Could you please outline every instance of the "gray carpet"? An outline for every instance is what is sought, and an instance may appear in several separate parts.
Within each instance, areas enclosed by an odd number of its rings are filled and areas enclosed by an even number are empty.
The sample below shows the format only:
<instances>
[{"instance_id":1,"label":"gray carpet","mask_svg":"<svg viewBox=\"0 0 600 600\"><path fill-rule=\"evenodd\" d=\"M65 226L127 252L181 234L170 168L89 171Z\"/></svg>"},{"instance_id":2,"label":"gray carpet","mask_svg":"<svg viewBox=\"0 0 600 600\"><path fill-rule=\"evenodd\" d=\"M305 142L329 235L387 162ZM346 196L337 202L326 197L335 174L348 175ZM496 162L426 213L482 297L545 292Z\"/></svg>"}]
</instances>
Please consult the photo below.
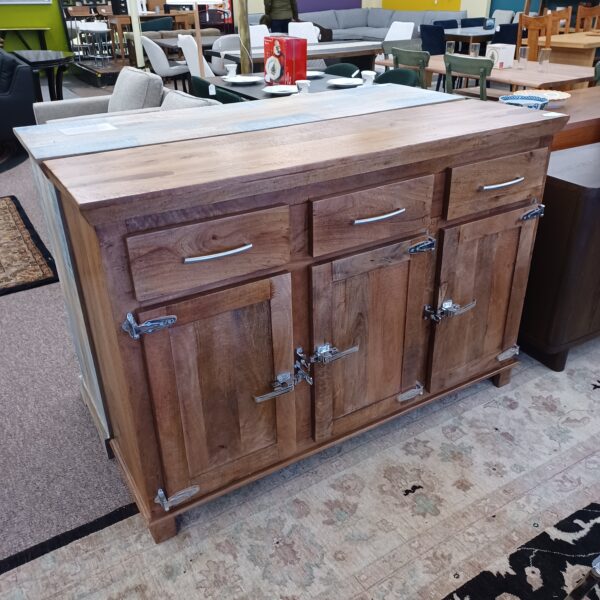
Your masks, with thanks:
<instances>
[{"instance_id":1,"label":"gray carpet","mask_svg":"<svg viewBox=\"0 0 600 600\"><path fill-rule=\"evenodd\" d=\"M98 518L132 501L114 462L107 459L91 418L79 395L78 386L78 368L68 331L60 284L53 284L0 297L0 484L0 560L59 534ZM28 160L0 175L0 195L16 195L43 240L48 245L43 217L38 206Z\"/></svg>"}]
</instances>

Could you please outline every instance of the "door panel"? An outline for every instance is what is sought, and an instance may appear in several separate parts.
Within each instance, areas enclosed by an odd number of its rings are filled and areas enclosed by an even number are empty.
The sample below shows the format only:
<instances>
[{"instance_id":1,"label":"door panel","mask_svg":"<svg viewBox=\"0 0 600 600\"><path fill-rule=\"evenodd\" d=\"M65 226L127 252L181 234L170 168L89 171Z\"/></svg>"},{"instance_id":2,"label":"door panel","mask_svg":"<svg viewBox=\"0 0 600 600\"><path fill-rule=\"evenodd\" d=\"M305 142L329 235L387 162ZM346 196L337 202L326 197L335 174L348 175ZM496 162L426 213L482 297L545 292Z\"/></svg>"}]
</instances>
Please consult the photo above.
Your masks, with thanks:
<instances>
[{"instance_id":1,"label":"door panel","mask_svg":"<svg viewBox=\"0 0 600 600\"><path fill-rule=\"evenodd\" d=\"M313 295L313 342L315 347L329 342L341 351L358 345L358 351L331 363L315 365L315 437L318 441L350 430L400 408L396 397L407 389L411 389L422 376L421 362L418 358L426 346L427 328L423 326L422 312L432 260L432 253L409 254L408 249L414 242L408 240L312 267Z\"/></svg>"},{"instance_id":2,"label":"door panel","mask_svg":"<svg viewBox=\"0 0 600 600\"><path fill-rule=\"evenodd\" d=\"M174 327L144 337L143 341L168 494L172 494L192 484L198 484L202 494L274 463L293 452L295 445L295 409L293 392L257 404L255 397L269 392L277 374L285 371L293 372L293 349L290 275L286 274L205 295L141 314L140 319L145 320L168 314L178 316Z\"/></svg>"},{"instance_id":3,"label":"door panel","mask_svg":"<svg viewBox=\"0 0 600 600\"><path fill-rule=\"evenodd\" d=\"M501 366L497 356L516 343L537 219L522 221L521 217L529 210L521 208L497 215L442 230L442 251L437 308L441 308L443 302L451 299L453 303L464 306L476 300L475 307L463 314L444 318L435 325L430 370L429 391L433 393L446 389Z\"/></svg>"}]
</instances>

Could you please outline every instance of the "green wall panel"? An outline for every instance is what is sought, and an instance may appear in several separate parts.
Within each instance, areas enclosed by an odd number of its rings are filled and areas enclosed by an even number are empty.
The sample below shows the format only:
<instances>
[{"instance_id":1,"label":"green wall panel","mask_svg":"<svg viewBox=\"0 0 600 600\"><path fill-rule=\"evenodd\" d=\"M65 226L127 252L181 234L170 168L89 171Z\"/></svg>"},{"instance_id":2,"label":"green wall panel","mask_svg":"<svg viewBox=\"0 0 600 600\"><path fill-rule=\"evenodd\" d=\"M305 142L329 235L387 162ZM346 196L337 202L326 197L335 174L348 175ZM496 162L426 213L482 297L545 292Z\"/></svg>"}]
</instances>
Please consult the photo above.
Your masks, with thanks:
<instances>
[{"instance_id":1,"label":"green wall panel","mask_svg":"<svg viewBox=\"0 0 600 600\"><path fill-rule=\"evenodd\" d=\"M0 4L0 28L5 27L51 27L50 31L46 32L47 49L68 51L68 46L63 24L59 0L53 0L51 5L4 5ZM9 51L25 48L20 40L12 33L7 33L4 48ZM23 35L27 40L31 48L39 48L37 33L27 33Z\"/></svg>"}]
</instances>

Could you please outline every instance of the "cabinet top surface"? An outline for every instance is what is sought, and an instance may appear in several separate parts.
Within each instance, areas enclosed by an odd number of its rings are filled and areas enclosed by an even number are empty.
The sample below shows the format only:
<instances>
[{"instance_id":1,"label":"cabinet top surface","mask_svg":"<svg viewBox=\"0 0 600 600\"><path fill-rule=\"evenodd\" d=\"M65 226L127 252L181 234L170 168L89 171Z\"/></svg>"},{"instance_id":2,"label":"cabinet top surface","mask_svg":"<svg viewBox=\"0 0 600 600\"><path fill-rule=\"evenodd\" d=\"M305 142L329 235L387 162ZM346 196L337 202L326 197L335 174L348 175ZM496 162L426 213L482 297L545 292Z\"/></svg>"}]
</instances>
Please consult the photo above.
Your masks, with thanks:
<instances>
[{"instance_id":1,"label":"cabinet top surface","mask_svg":"<svg viewBox=\"0 0 600 600\"><path fill-rule=\"evenodd\" d=\"M44 163L45 172L62 189L70 195L91 222L116 220L121 216L182 208L176 198L192 194L196 205L225 201L242 186L245 196L282 190L291 187L434 159L452 154L474 151L483 146L525 138L533 140L556 133L568 120L564 115L545 116L541 113L496 103L465 100L271 129L148 146L53 160ZM166 207L165 192L176 190Z\"/></svg>"}]
</instances>

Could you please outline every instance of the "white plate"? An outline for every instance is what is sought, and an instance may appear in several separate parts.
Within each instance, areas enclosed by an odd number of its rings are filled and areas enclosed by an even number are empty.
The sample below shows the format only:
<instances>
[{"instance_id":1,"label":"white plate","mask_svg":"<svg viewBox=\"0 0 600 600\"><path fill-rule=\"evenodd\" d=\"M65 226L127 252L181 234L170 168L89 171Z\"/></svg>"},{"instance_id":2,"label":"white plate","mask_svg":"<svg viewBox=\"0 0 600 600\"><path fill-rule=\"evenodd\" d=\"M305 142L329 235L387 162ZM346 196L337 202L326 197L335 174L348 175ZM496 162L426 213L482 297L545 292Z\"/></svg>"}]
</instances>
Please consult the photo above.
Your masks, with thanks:
<instances>
[{"instance_id":1,"label":"white plate","mask_svg":"<svg viewBox=\"0 0 600 600\"><path fill-rule=\"evenodd\" d=\"M318 79L324 77L325 73L321 71L310 71L310 70L306 72L306 75L307 79Z\"/></svg>"},{"instance_id":2,"label":"white plate","mask_svg":"<svg viewBox=\"0 0 600 600\"><path fill-rule=\"evenodd\" d=\"M268 94L275 95L289 95L298 93L298 89L296 85L275 85L269 86L264 87L262 91Z\"/></svg>"},{"instance_id":3,"label":"white plate","mask_svg":"<svg viewBox=\"0 0 600 600\"><path fill-rule=\"evenodd\" d=\"M237 76L229 77L226 76L221 79L226 82L233 85L252 85L264 81L264 78L260 76L253 76L235 75Z\"/></svg>"},{"instance_id":4,"label":"white plate","mask_svg":"<svg viewBox=\"0 0 600 600\"><path fill-rule=\"evenodd\" d=\"M363 85L363 80L356 78L337 78L329 81L327 85L331 86L343 88L348 88L357 87Z\"/></svg>"}]
</instances>

